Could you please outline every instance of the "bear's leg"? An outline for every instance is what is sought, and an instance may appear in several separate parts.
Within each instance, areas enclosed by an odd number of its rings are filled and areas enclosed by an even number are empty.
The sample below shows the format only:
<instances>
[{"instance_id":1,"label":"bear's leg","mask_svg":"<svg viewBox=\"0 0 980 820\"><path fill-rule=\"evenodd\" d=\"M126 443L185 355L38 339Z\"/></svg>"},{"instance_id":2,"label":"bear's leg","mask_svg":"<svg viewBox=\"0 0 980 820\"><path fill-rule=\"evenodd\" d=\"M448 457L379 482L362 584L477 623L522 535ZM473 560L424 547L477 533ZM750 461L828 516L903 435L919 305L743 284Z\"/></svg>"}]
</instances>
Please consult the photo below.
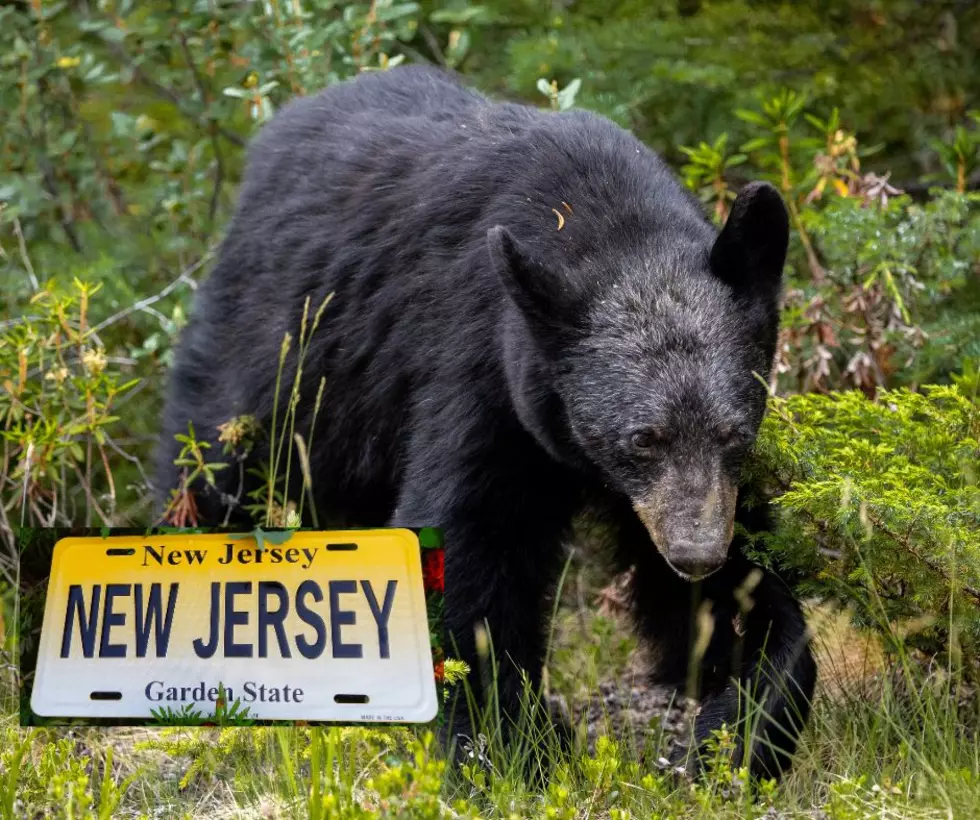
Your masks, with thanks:
<instances>
[{"instance_id":1,"label":"bear's leg","mask_svg":"<svg viewBox=\"0 0 980 820\"><path fill-rule=\"evenodd\" d=\"M727 579L721 579L713 590L708 586L707 594L715 593L720 601L740 588L747 590L743 601L749 607L746 611L731 598L719 608L719 618L726 617L737 637L733 642L737 684L731 681L704 696L701 709L695 724L695 741L700 749L715 729L726 723L736 732L738 757L744 758L743 742L746 720L751 728L751 759L748 763L752 776L777 778L790 767L800 734L807 723L816 679L816 667L802 610L785 583L773 573L764 571L740 556L731 562ZM749 715L740 706L748 692L750 703Z\"/></svg>"},{"instance_id":2,"label":"bear's leg","mask_svg":"<svg viewBox=\"0 0 980 820\"><path fill-rule=\"evenodd\" d=\"M635 620L641 633L657 652L659 663L654 677L700 699L700 709L694 725L694 744L697 754L689 762L689 768L700 769L705 743L725 723L735 736L735 764L748 766L753 777L779 777L790 765L800 734L807 720L817 672L802 612L791 592L778 577L757 567L738 554L721 570L700 583L691 583L675 575L647 538L647 549L630 551L635 569L632 599ZM751 760L744 761L746 729L750 729ZM685 749L675 762L684 762ZM691 662L694 651L703 653Z\"/></svg>"},{"instance_id":3,"label":"bear's leg","mask_svg":"<svg viewBox=\"0 0 980 820\"><path fill-rule=\"evenodd\" d=\"M447 655L465 661L472 670L466 681L479 708L485 706L489 687L495 686L504 740L513 739L512 727L520 715L524 671L534 693L539 689L547 639L547 624L554 587L561 568L561 539L572 515L575 493L555 468L526 446L519 450L520 458L509 459L504 455L514 449L497 445L474 470L473 452L466 453L468 470L454 463L462 454L448 454L438 448L424 449L424 456L405 471L413 480L402 491L390 526L441 527L445 542L445 621ZM461 685L446 712L454 721L448 733L460 752L463 738L475 740L467 698ZM480 657L477 634L479 627L486 628L496 669L490 668L490 657Z\"/></svg>"}]
</instances>

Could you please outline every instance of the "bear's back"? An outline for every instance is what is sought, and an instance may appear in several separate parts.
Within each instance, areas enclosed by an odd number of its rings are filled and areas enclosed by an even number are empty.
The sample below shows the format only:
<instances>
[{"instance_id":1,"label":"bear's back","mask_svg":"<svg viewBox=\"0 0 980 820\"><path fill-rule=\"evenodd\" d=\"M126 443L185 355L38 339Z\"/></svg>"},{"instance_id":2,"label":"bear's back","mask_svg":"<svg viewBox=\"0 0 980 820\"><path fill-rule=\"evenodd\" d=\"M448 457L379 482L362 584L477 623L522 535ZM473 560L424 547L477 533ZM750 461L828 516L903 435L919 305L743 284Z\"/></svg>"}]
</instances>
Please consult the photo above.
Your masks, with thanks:
<instances>
[{"instance_id":1,"label":"bear's back","mask_svg":"<svg viewBox=\"0 0 980 820\"><path fill-rule=\"evenodd\" d=\"M386 118L422 117L437 122L468 114L478 107L492 105L484 96L462 85L454 75L428 67L411 65L398 67L381 72L364 72L353 79L326 88L314 95L295 99L286 104L261 131L253 143L252 154L261 154L268 144L287 134L293 137L306 131L318 131L331 126L342 125L364 115Z\"/></svg>"},{"instance_id":2,"label":"bear's back","mask_svg":"<svg viewBox=\"0 0 980 820\"><path fill-rule=\"evenodd\" d=\"M382 72L369 72L286 105L251 143L236 226L261 235L292 213L309 229L315 213L339 240L350 226L355 234L408 221L414 224L402 241L418 234L419 226L443 226L452 245L472 239L482 243L489 221L509 223L520 233L556 224L552 209L567 201L579 205L577 238L586 244L600 236L613 236L610 226L628 224L630 232L650 221L702 223L701 207L684 191L662 161L631 134L603 117L581 110L558 113L527 105L493 101L462 85L454 75L430 67L402 66ZM539 238L548 253L572 251L567 230L558 238L552 228ZM458 235L461 228L470 229L470 237Z\"/></svg>"}]
</instances>

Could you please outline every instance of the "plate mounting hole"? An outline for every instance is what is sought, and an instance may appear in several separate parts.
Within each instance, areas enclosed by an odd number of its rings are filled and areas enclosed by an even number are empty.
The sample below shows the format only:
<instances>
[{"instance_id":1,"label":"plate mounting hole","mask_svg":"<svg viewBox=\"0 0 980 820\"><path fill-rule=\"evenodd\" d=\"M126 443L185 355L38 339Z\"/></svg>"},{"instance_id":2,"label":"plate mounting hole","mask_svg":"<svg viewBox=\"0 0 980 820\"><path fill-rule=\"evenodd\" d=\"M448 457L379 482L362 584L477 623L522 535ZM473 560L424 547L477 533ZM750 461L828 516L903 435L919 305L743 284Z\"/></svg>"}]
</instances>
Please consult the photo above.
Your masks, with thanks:
<instances>
[{"instance_id":1,"label":"plate mounting hole","mask_svg":"<svg viewBox=\"0 0 980 820\"><path fill-rule=\"evenodd\" d=\"M334 697L334 701L339 704L366 704L370 701L367 695L359 694L336 694Z\"/></svg>"}]
</instances>

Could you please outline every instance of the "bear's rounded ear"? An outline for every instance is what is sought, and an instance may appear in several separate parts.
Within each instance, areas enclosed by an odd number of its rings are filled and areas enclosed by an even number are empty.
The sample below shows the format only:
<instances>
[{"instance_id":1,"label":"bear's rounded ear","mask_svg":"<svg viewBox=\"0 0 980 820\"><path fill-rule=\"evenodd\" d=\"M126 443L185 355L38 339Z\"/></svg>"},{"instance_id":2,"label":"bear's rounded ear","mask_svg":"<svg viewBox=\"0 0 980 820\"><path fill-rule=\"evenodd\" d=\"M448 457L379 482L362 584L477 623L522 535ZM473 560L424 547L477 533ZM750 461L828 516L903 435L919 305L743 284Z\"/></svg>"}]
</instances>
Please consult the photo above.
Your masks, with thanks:
<instances>
[{"instance_id":1,"label":"bear's rounded ear","mask_svg":"<svg viewBox=\"0 0 980 820\"><path fill-rule=\"evenodd\" d=\"M552 335L566 333L574 329L580 304L569 277L533 258L524 246L504 226L498 225L488 229L487 240L491 263L510 297L528 321L532 330L545 331Z\"/></svg>"},{"instance_id":2,"label":"bear's rounded ear","mask_svg":"<svg viewBox=\"0 0 980 820\"><path fill-rule=\"evenodd\" d=\"M781 195L771 183L753 182L745 186L737 196L727 221L711 250L710 265L713 272L740 294L773 298L778 297L788 247L789 233L789 215Z\"/></svg>"}]
</instances>

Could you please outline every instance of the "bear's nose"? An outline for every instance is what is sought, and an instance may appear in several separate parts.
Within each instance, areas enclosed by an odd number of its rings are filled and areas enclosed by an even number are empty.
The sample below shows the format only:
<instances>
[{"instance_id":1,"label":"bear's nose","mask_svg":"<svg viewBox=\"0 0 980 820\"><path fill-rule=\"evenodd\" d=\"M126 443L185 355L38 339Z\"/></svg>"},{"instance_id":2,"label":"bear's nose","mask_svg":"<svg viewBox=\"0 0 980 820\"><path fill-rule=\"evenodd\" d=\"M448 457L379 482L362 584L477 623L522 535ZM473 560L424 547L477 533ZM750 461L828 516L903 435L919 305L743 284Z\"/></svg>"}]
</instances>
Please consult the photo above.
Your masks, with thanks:
<instances>
[{"instance_id":1,"label":"bear's nose","mask_svg":"<svg viewBox=\"0 0 980 820\"><path fill-rule=\"evenodd\" d=\"M705 578L718 571L725 563L727 556L725 552L707 550L701 545L691 542L676 542L669 547L665 557L672 569L687 580L695 581Z\"/></svg>"}]
</instances>

